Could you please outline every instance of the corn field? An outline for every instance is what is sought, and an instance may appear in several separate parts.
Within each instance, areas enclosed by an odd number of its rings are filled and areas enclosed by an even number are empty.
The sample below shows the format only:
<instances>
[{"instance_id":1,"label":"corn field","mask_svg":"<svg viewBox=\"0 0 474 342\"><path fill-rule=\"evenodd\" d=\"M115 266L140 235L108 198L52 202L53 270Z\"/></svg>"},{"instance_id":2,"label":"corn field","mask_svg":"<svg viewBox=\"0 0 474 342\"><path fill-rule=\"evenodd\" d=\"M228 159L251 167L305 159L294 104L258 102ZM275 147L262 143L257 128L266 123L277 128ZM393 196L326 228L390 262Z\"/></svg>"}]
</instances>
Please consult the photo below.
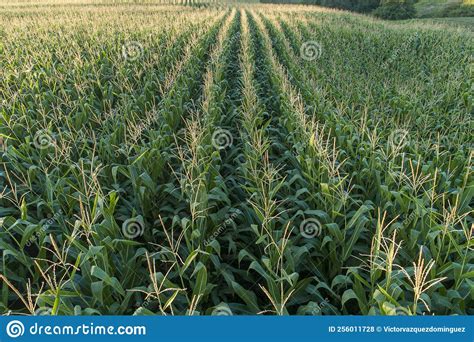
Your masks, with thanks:
<instances>
[{"instance_id":1,"label":"corn field","mask_svg":"<svg viewBox=\"0 0 474 342\"><path fill-rule=\"evenodd\" d=\"M55 315L431 315L474 314L474 260L473 71L474 35L466 29L418 22L385 22L365 16L312 6L223 3L206 2L201 6L166 5L155 1L50 1L8 1L0 3L0 250L0 312L4 314Z\"/></svg>"}]
</instances>

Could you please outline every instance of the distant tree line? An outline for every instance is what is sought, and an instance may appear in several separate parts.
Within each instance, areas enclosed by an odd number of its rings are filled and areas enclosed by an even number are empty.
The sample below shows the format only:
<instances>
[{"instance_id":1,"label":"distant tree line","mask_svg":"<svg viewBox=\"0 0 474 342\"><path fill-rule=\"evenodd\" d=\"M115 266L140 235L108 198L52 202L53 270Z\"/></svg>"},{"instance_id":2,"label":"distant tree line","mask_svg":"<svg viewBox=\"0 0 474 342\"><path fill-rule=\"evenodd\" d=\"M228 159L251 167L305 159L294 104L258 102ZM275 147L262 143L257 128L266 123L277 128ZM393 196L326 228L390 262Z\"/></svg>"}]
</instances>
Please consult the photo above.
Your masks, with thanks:
<instances>
[{"instance_id":1,"label":"distant tree line","mask_svg":"<svg viewBox=\"0 0 474 342\"><path fill-rule=\"evenodd\" d=\"M311 4L328 7L364 13L370 12L378 7L379 7L381 0L301 0L301 3ZM267 2L272 2L272 0L263 0L262 2L269 1Z\"/></svg>"},{"instance_id":2,"label":"distant tree line","mask_svg":"<svg viewBox=\"0 0 474 342\"><path fill-rule=\"evenodd\" d=\"M415 14L414 2L417 0L261 0L262 3L290 3L309 4L322 6L363 13L372 13L377 16L386 19L402 19L413 18Z\"/></svg>"}]
</instances>

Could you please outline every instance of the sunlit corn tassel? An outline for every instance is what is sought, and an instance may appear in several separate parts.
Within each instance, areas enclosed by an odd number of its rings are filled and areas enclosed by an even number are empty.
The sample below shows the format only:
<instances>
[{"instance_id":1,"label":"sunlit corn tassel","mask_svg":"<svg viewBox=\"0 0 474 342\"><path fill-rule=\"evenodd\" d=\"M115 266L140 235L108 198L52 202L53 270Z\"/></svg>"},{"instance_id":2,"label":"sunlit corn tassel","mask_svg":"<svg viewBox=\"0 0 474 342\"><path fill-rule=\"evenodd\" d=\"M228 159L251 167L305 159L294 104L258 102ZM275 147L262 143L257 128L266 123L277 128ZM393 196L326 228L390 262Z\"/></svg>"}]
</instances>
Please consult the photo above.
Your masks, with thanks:
<instances>
[{"instance_id":1,"label":"sunlit corn tassel","mask_svg":"<svg viewBox=\"0 0 474 342\"><path fill-rule=\"evenodd\" d=\"M413 276L410 275L405 268L402 267L401 270L405 275L411 285L414 296L412 311L415 315L418 307L418 302L421 301L424 305L427 310L430 311L429 307L425 300L421 297L426 291L435 285L448 278L442 277L429 280L428 279L429 274L435 263L435 260L430 260L426 265L423 256L423 248L421 245L417 263L413 262Z\"/></svg>"}]
</instances>

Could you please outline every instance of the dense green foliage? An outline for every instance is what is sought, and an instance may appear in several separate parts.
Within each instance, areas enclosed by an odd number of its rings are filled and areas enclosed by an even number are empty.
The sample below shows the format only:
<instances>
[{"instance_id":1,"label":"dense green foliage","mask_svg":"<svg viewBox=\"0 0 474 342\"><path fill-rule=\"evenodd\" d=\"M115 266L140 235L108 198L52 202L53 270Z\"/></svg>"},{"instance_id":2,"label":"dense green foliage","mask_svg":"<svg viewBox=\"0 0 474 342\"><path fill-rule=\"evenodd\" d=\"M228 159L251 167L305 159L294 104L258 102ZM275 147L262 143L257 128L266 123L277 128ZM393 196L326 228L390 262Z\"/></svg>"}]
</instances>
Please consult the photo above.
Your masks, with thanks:
<instances>
[{"instance_id":1,"label":"dense green foliage","mask_svg":"<svg viewBox=\"0 0 474 342\"><path fill-rule=\"evenodd\" d=\"M440 14L441 17L474 17L474 5L459 4L455 4L455 5L445 8Z\"/></svg>"},{"instance_id":2,"label":"dense green foliage","mask_svg":"<svg viewBox=\"0 0 474 342\"><path fill-rule=\"evenodd\" d=\"M340 9L364 13L368 13L377 8L380 4L380 0L261 0L262 3L292 3L307 4L316 5L335 8Z\"/></svg>"},{"instance_id":3,"label":"dense green foliage","mask_svg":"<svg viewBox=\"0 0 474 342\"><path fill-rule=\"evenodd\" d=\"M417 16L423 18L448 17L465 17L474 16L473 10L474 10L474 0L419 0L415 3L415 7L417 12Z\"/></svg>"},{"instance_id":4,"label":"dense green foliage","mask_svg":"<svg viewBox=\"0 0 474 342\"><path fill-rule=\"evenodd\" d=\"M411 2L409 1L391 0L387 0L382 2L380 6L373 11L372 14L380 18L384 19L393 20L410 19L415 17L416 13L415 8Z\"/></svg>"},{"instance_id":5,"label":"dense green foliage","mask_svg":"<svg viewBox=\"0 0 474 342\"><path fill-rule=\"evenodd\" d=\"M474 31L474 17L451 17L447 18L435 18L415 19L415 20L433 24L438 24L438 23L451 25L449 26L454 27L461 27Z\"/></svg>"},{"instance_id":6,"label":"dense green foliage","mask_svg":"<svg viewBox=\"0 0 474 342\"><path fill-rule=\"evenodd\" d=\"M474 17L474 2L471 0L385 0L262 0L262 3L302 4L325 6L326 7L357 12L362 13L371 14L383 19L396 20L413 18L418 17L424 18L443 17Z\"/></svg>"},{"instance_id":7,"label":"dense green foliage","mask_svg":"<svg viewBox=\"0 0 474 342\"><path fill-rule=\"evenodd\" d=\"M393 23L353 14L306 6L252 5L232 8L223 6L196 8L147 4L97 5L90 1L84 4L2 5L0 12L0 140L1 152L0 185L0 312L7 313L80 315L89 314L158 314L162 315L253 314L337 315L342 314L474 314L473 199L474 195L472 59L474 40L471 31L411 22Z\"/></svg>"}]
</instances>

